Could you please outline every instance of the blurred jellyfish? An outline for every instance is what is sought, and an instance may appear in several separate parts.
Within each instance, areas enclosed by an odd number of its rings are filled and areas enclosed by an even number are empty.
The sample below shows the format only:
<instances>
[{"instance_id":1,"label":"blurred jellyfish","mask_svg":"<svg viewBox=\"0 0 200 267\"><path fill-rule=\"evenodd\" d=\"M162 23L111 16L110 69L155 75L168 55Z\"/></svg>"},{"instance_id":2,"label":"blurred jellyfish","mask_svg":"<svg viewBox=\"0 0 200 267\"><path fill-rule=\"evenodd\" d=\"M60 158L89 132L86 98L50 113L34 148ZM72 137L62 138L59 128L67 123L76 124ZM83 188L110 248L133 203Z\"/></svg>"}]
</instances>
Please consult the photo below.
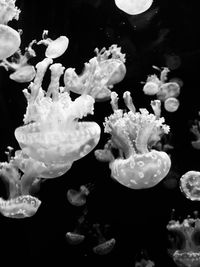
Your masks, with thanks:
<instances>
[{"instance_id":1,"label":"blurred jellyfish","mask_svg":"<svg viewBox=\"0 0 200 267\"><path fill-rule=\"evenodd\" d=\"M169 79L169 82L174 82L178 84L180 88L182 87L184 83L183 83L182 79L181 79L177 77L172 77L174 78Z\"/></svg>"},{"instance_id":2,"label":"blurred jellyfish","mask_svg":"<svg viewBox=\"0 0 200 267\"><path fill-rule=\"evenodd\" d=\"M81 185L79 190L69 189L67 192L67 196L68 200L72 205L77 206L82 206L86 204L87 197L90 193L91 189L92 191L93 186L92 184L88 184L86 185Z\"/></svg>"},{"instance_id":3,"label":"blurred jellyfish","mask_svg":"<svg viewBox=\"0 0 200 267\"><path fill-rule=\"evenodd\" d=\"M105 132L111 134L111 141L105 146L103 151L99 151L95 153L97 159L103 161L104 156L105 154L106 160L110 160L109 166L111 170L111 176L124 186L134 189L150 188L156 185L166 176L170 169L171 165L171 160L167 153L151 149L153 145L157 143L160 139L161 135L169 133L169 126L164 124L164 118L160 118L160 101L158 100L152 101L151 104L154 114L149 113L146 109L142 108L137 113L131 99L130 92L125 92L123 97L126 105L130 112L126 112L121 109L118 109L118 99L117 95L114 91L111 95L111 102L114 113L106 119L104 124L105 128ZM119 154L116 159L112 153L112 147L118 150ZM108 154L107 150L111 151Z\"/></svg>"},{"instance_id":4,"label":"blurred jellyfish","mask_svg":"<svg viewBox=\"0 0 200 267\"><path fill-rule=\"evenodd\" d=\"M115 3L118 8L126 13L130 15L136 15L140 14L144 12L150 8L153 2L153 0L115 0Z\"/></svg>"},{"instance_id":5,"label":"blurred jellyfish","mask_svg":"<svg viewBox=\"0 0 200 267\"><path fill-rule=\"evenodd\" d=\"M140 252L140 253L137 254L135 258L135 262L134 267L154 267L155 265L155 263L149 259L149 257L147 251L144 249L143 248Z\"/></svg>"},{"instance_id":6,"label":"blurred jellyfish","mask_svg":"<svg viewBox=\"0 0 200 267\"><path fill-rule=\"evenodd\" d=\"M199 150L200 148L200 124L199 120L195 120L193 125L191 126L190 131L194 134L196 139L195 141L191 141L192 147Z\"/></svg>"},{"instance_id":7,"label":"blurred jellyfish","mask_svg":"<svg viewBox=\"0 0 200 267\"><path fill-rule=\"evenodd\" d=\"M33 161L31 166L27 165L24 170L22 175L18 157L11 157L12 148L8 146L8 162L0 162L0 176L5 182L8 188L8 199L6 200L0 197L0 211L4 216L12 218L24 218L32 216L36 213L41 203L41 201L35 197L30 194L31 187L40 181L37 179L39 171L39 165L34 165Z\"/></svg>"},{"instance_id":8,"label":"blurred jellyfish","mask_svg":"<svg viewBox=\"0 0 200 267\"><path fill-rule=\"evenodd\" d=\"M164 55L165 59L166 66L171 70L173 70L178 69L181 65L181 60L180 56L179 56L174 53L170 53L172 54L166 54Z\"/></svg>"},{"instance_id":9,"label":"blurred jellyfish","mask_svg":"<svg viewBox=\"0 0 200 267\"><path fill-rule=\"evenodd\" d=\"M100 229L100 224L96 223L97 224L93 224L93 230L94 228L96 233L95 236L97 237L98 241L98 245L97 245L93 247L93 251L95 254L102 255L106 255L112 251L114 247L116 242L115 238L111 238L107 240L102 234L101 230Z\"/></svg>"},{"instance_id":10,"label":"blurred jellyfish","mask_svg":"<svg viewBox=\"0 0 200 267\"><path fill-rule=\"evenodd\" d=\"M74 68L70 68L66 69L64 76L64 81L66 90L71 91L78 94L83 94L83 93L87 94L91 96L96 100L103 101L109 99L113 85L122 81L125 76L126 72L126 68L124 64L125 62L125 55L121 53L121 48L117 47L117 45L111 45L107 51L104 47L100 52L96 47L95 51L97 56L90 59L89 63L85 63L84 69L81 75L77 75Z\"/></svg>"},{"instance_id":11,"label":"blurred jellyfish","mask_svg":"<svg viewBox=\"0 0 200 267\"><path fill-rule=\"evenodd\" d=\"M94 122L78 121L88 114L93 114L94 104L94 100L91 96L84 94L72 101L68 92L65 92L64 88L59 86L60 76L63 74L64 68L60 63L52 64L50 68L51 72L51 81L46 93L41 86L44 75L48 67L52 62L51 58L46 58L36 65L36 75L34 80L27 89L23 90L25 96L27 100L28 104L24 118L24 125L15 129L15 136L24 154L33 159L44 164L46 171L46 176L43 178L51 178L58 177L68 171L72 165L72 163L88 154L98 143L100 136L100 128L98 124Z\"/></svg>"},{"instance_id":12,"label":"blurred jellyfish","mask_svg":"<svg viewBox=\"0 0 200 267\"><path fill-rule=\"evenodd\" d=\"M193 201L200 201L200 172L196 171L189 171L182 175L182 176L180 180L180 187L181 191L186 197L187 198Z\"/></svg>"},{"instance_id":13,"label":"blurred jellyfish","mask_svg":"<svg viewBox=\"0 0 200 267\"><path fill-rule=\"evenodd\" d=\"M6 70L10 70L14 72L8 77L13 80L20 83L29 82L33 80L36 74L36 72L34 66L31 65L26 62L31 58L36 56L35 52L32 48L32 45L37 41L33 40L26 49L24 54L23 56L20 49L15 53L11 59L11 61L9 61L6 59L3 60L0 64L0 66L3 66Z\"/></svg>"},{"instance_id":14,"label":"blurred jellyfish","mask_svg":"<svg viewBox=\"0 0 200 267\"><path fill-rule=\"evenodd\" d=\"M19 48L21 42L20 33L8 26L7 25L8 22L14 19L18 20L20 11L15 5L16 0L0 0L0 60L6 59L7 58L14 54Z\"/></svg>"},{"instance_id":15,"label":"blurred jellyfish","mask_svg":"<svg viewBox=\"0 0 200 267\"><path fill-rule=\"evenodd\" d=\"M177 266L182 267L182 266L189 267L198 267L200 264L200 242L199 238L200 232L200 221L198 217L198 213L194 212L196 218L190 218L190 215L186 220L185 218L181 224L179 221L174 220L170 220L167 226L167 230L169 231L168 237L169 235L169 243L170 247L169 247L168 251L170 255L173 259Z\"/></svg>"},{"instance_id":16,"label":"blurred jellyfish","mask_svg":"<svg viewBox=\"0 0 200 267\"><path fill-rule=\"evenodd\" d=\"M157 98L162 101L164 101L169 98L172 97L174 97L175 98L179 96L180 92L180 87L178 83L174 82L166 82L168 83L163 83L160 87L160 89L157 94Z\"/></svg>"},{"instance_id":17,"label":"blurred jellyfish","mask_svg":"<svg viewBox=\"0 0 200 267\"><path fill-rule=\"evenodd\" d=\"M74 232L67 232L66 235L66 239L69 244L73 245L77 245L81 243L85 240L85 235L81 233L81 231L84 226L84 225L88 211L87 209L84 209L83 213L78 220L76 224L76 226L74 230L72 231Z\"/></svg>"},{"instance_id":18,"label":"blurred jellyfish","mask_svg":"<svg viewBox=\"0 0 200 267\"><path fill-rule=\"evenodd\" d=\"M68 47L69 41L69 39L65 36L61 36L54 40L48 38L48 30L44 30L42 37L43 39L41 40L37 43L38 45L43 44L47 46L45 53L45 56L48 58L53 58L51 59L57 58L64 54Z\"/></svg>"},{"instance_id":19,"label":"blurred jellyfish","mask_svg":"<svg viewBox=\"0 0 200 267\"><path fill-rule=\"evenodd\" d=\"M180 105L180 103L178 99L174 97L171 97L167 98L164 102L164 106L165 110L169 112L173 112L177 111Z\"/></svg>"}]
</instances>

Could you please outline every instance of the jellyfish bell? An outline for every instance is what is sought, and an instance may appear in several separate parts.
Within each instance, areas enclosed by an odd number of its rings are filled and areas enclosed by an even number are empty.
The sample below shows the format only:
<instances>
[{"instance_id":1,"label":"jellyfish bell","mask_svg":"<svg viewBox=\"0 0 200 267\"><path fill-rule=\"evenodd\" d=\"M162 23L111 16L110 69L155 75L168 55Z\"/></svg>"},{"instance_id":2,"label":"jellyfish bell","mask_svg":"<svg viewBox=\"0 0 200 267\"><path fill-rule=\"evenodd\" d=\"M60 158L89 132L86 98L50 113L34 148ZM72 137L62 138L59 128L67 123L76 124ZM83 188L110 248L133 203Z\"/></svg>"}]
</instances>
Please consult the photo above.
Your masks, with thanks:
<instances>
[{"instance_id":1,"label":"jellyfish bell","mask_svg":"<svg viewBox=\"0 0 200 267\"><path fill-rule=\"evenodd\" d=\"M147 95L154 95L158 93L159 91L159 85L157 83L149 81L150 82L145 83L144 87L143 88L143 92Z\"/></svg>"},{"instance_id":2,"label":"jellyfish bell","mask_svg":"<svg viewBox=\"0 0 200 267\"><path fill-rule=\"evenodd\" d=\"M7 58L11 56L19 49L21 42L20 34L17 31L6 25L0 25L0 60L6 59Z\"/></svg>"},{"instance_id":3,"label":"jellyfish bell","mask_svg":"<svg viewBox=\"0 0 200 267\"><path fill-rule=\"evenodd\" d=\"M30 195L24 195L13 198L9 200L5 200L1 198L0 199L0 212L6 217L19 219L33 216L37 211L40 206L41 202L38 198L35 197Z\"/></svg>"},{"instance_id":4,"label":"jellyfish bell","mask_svg":"<svg viewBox=\"0 0 200 267\"><path fill-rule=\"evenodd\" d=\"M189 171L182 175L182 176L180 180L180 189L184 196L192 201L200 201L200 172L196 171Z\"/></svg>"},{"instance_id":5,"label":"jellyfish bell","mask_svg":"<svg viewBox=\"0 0 200 267\"><path fill-rule=\"evenodd\" d=\"M104 243L101 243L98 245L94 247L93 246L93 251L95 254L102 255L106 255L112 251L115 245L116 241L114 238L112 238L108 240L103 242Z\"/></svg>"},{"instance_id":6,"label":"jellyfish bell","mask_svg":"<svg viewBox=\"0 0 200 267\"><path fill-rule=\"evenodd\" d=\"M33 80L36 74L35 68L34 67L30 65L25 65L27 66L24 66L20 68L11 74L10 74L9 78L15 81L20 83L24 83L29 82Z\"/></svg>"},{"instance_id":7,"label":"jellyfish bell","mask_svg":"<svg viewBox=\"0 0 200 267\"><path fill-rule=\"evenodd\" d=\"M115 3L118 8L126 13L130 15L137 15L142 13L148 10L151 6L153 2L153 0L115 0Z\"/></svg>"},{"instance_id":8,"label":"jellyfish bell","mask_svg":"<svg viewBox=\"0 0 200 267\"><path fill-rule=\"evenodd\" d=\"M168 98L171 97L175 97L175 98L179 96L180 92L180 87L178 83L174 82L165 82L167 83L163 83L160 87L160 89L158 93L157 94L157 98L162 101L164 101Z\"/></svg>"},{"instance_id":9,"label":"jellyfish bell","mask_svg":"<svg viewBox=\"0 0 200 267\"><path fill-rule=\"evenodd\" d=\"M83 242L85 238L85 235L74 232L67 232L66 235L66 239L68 243L73 245L77 245Z\"/></svg>"},{"instance_id":10,"label":"jellyfish bell","mask_svg":"<svg viewBox=\"0 0 200 267\"><path fill-rule=\"evenodd\" d=\"M180 101L176 98L174 97L171 97L167 98L164 102L164 106L165 110L169 112L173 112L177 111L180 105Z\"/></svg>"},{"instance_id":11,"label":"jellyfish bell","mask_svg":"<svg viewBox=\"0 0 200 267\"><path fill-rule=\"evenodd\" d=\"M88 196L90 192L88 188L86 186L82 185L80 188L80 190L69 189L67 192L67 196L68 200L72 205L77 206L82 206L86 204L86 196Z\"/></svg>"}]
</instances>

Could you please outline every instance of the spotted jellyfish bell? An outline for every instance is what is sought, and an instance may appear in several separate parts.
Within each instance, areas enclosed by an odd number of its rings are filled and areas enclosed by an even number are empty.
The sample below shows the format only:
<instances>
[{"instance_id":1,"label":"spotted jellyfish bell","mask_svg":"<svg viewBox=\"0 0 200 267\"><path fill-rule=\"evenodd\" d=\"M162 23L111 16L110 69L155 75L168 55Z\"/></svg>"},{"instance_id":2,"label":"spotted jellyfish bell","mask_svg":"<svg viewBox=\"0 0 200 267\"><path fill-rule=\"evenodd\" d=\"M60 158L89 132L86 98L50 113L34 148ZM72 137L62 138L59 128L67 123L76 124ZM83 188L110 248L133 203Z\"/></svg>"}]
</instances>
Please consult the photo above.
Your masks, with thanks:
<instances>
[{"instance_id":1,"label":"spotted jellyfish bell","mask_svg":"<svg viewBox=\"0 0 200 267\"><path fill-rule=\"evenodd\" d=\"M19 49L21 42L21 40L20 33L9 26L0 24L0 60L6 59L7 58L11 56Z\"/></svg>"},{"instance_id":2,"label":"spotted jellyfish bell","mask_svg":"<svg viewBox=\"0 0 200 267\"><path fill-rule=\"evenodd\" d=\"M167 153L151 149L152 146L160 140L160 136L169 132L169 126L164 124L164 118L160 118L160 106L161 104L159 100L150 102L155 114L151 114L145 109L141 109L137 113L130 97L130 92L124 92L124 100L130 112L125 112L121 109L118 109L118 99L117 95L114 91L111 95L111 102L114 113L107 118L106 119L104 124L105 128L105 132L111 134L111 141L109 146L106 146L106 150L110 150L112 153L112 147L120 152L116 160L113 154L105 152L106 160L110 159L109 166L111 170L111 176L124 186L134 189L150 188L158 184L166 176L170 169L171 165L171 160ZM96 153L97 159L99 154L101 160L103 161L104 152L100 153Z\"/></svg>"},{"instance_id":3,"label":"spotted jellyfish bell","mask_svg":"<svg viewBox=\"0 0 200 267\"><path fill-rule=\"evenodd\" d=\"M60 77L63 73L64 69L62 65L58 63L51 65L51 81L46 93L41 86L44 75L48 67L52 62L51 58L46 58L36 65L37 72L34 80L30 85L28 90L24 90L24 94L27 100L28 104L25 116L24 117L24 125L15 129L15 136L24 154L26 154L31 158L45 164L46 168L52 170L54 173L54 168L59 173L59 168L63 174L71 167L72 163L88 154L98 143L100 136L100 128L98 124L94 122L78 121L88 114L93 114L94 104L94 99L90 96L84 94L72 101L68 92L65 92L63 87L59 87L59 83ZM51 176L46 178L53 178L53 174ZM56 177L60 176L55 173Z\"/></svg>"},{"instance_id":4,"label":"spotted jellyfish bell","mask_svg":"<svg viewBox=\"0 0 200 267\"><path fill-rule=\"evenodd\" d=\"M182 175L182 176L180 180L180 189L184 196L192 201L200 201L200 172L196 171L189 171Z\"/></svg>"},{"instance_id":5,"label":"spotted jellyfish bell","mask_svg":"<svg viewBox=\"0 0 200 267\"><path fill-rule=\"evenodd\" d=\"M164 106L165 110L169 112L173 112L177 111L180 105L180 101L176 98L174 97L171 97L167 98L164 102Z\"/></svg>"},{"instance_id":6,"label":"spotted jellyfish bell","mask_svg":"<svg viewBox=\"0 0 200 267\"><path fill-rule=\"evenodd\" d=\"M47 37L48 35L48 30L44 30L42 37L44 38L37 43L38 45L43 44L47 46L45 53L45 56L48 58L52 58L52 59L60 57L67 49L68 48L69 40L66 36L61 36L54 40L51 39Z\"/></svg>"},{"instance_id":7,"label":"spotted jellyfish bell","mask_svg":"<svg viewBox=\"0 0 200 267\"><path fill-rule=\"evenodd\" d=\"M136 15L140 14L144 12L150 8L153 2L153 0L115 0L115 3L118 8L126 13L130 15Z\"/></svg>"}]
</instances>

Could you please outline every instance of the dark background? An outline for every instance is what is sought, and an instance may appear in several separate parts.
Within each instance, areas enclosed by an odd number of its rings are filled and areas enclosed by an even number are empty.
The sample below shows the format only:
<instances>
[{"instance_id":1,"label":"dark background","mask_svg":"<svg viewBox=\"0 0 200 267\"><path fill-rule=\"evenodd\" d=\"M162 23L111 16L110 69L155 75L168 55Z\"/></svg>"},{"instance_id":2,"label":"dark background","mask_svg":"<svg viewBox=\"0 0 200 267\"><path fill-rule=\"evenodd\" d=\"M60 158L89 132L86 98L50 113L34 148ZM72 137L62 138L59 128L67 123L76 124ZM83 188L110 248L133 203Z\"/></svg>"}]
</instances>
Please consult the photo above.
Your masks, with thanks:
<instances>
[{"instance_id":1,"label":"dark background","mask_svg":"<svg viewBox=\"0 0 200 267\"><path fill-rule=\"evenodd\" d=\"M84 0L48 1L20 0L15 3L22 10L19 21L12 21L9 25L16 29L23 29L22 50L34 39L40 40L44 29L49 30L49 37L55 39L61 35L66 35L69 39L69 48L63 56L54 61L62 63L66 67L73 67L80 73L83 68L84 63L94 56L94 48L108 47L112 44L118 44L126 55L127 74L123 81L114 87L121 97L126 90L131 91L136 108L144 107L149 108L151 97L144 95L141 82L146 80L149 74L157 73L151 66L166 67L166 58L171 54L177 54L182 64L178 68L170 72L169 78L178 77L184 82L179 98L181 107L174 113L168 113L163 109L162 114L171 128L172 137L171 142L175 149L171 152L172 166L170 174L159 184L153 188L146 190L131 190L114 181L110 176L109 164L98 162L95 158L93 152L73 164L72 168L60 178L48 180L41 184L40 190L36 195L43 202L37 213L31 218L18 220L6 218L0 215L1 260L5 259L9 263L13 262L21 265L52 264L56 266L79 266L80 263L89 266L108 266L116 264L126 266L134 266L135 255L142 249L146 249L150 258L155 262L156 266L175 266L167 252L168 243L166 226L170 218L172 209L176 210L176 218L184 218L195 210L199 210L200 204L192 202L186 198L179 189L179 179L186 172L190 170L200 171L200 151L193 149L190 142L195 138L190 132L191 121L198 119L199 103L199 75L200 45L198 39L200 33L198 0L155 0L151 9L143 14L133 17L122 12L116 8L113 0ZM14 129L21 125L26 106L26 101L21 91L29 84L19 84L9 79L7 72L1 67L0 72L0 132L1 144L0 151L1 161L5 161L6 157L4 153L8 145L20 149L13 135ZM93 183L94 187L87 200L86 239L84 243L78 246L69 245L65 238L65 233L74 229L78 219L82 214L85 207L74 207L67 200L67 190L71 188L78 189L81 184ZM101 230L107 238L115 237L116 241L115 249L109 254L104 256L97 256L92 252L92 248L98 241L90 231L94 223L99 223L104 230ZM103 148L108 136L103 133L103 122L105 117L111 114L109 101L95 104L95 113L92 119L102 127L102 134L97 149ZM41 46L36 49L37 57L31 60L33 64L41 60L45 49ZM1 196L6 196L4 184L0 180L0 188ZM174 186L170 188L170 178Z\"/></svg>"}]
</instances>

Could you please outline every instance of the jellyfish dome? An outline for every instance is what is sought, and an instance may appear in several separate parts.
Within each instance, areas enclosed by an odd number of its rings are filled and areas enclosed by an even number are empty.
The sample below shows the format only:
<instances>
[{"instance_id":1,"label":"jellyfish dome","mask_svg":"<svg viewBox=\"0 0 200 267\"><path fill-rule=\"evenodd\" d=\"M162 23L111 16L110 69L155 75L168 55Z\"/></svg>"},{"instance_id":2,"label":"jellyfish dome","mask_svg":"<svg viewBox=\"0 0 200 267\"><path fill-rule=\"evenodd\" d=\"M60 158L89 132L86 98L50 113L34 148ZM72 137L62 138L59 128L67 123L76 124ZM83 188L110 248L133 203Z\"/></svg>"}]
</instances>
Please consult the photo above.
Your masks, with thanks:
<instances>
[{"instance_id":1,"label":"jellyfish dome","mask_svg":"<svg viewBox=\"0 0 200 267\"><path fill-rule=\"evenodd\" d=\"M137 15L142 13L148 10L151 6L153 2L153 0L115 0L115 3L118 8L126 13L130 15Z\"/></svg>"},{"instance_id":2,"label":"jellyfish dome","mask_svg":"<svg viewBox=\"0 0 200 267\"><path fill-rule=\"evenodd\" d=\"M200 201L200 172L196 171L189 171L182 175L182 176L180 180L180 187L181 191L186 197L187 198L193 201Z\"/></svg>"},{"instance_id":3,"label":"jellyfish dome","mask_svg":"<svg viewBox=\"0 0 200 267\"><path fill-rule=\"evenodd\" d=\"M69 93L65 91L63 87L59 87L59 80L64 71L64 67L60 63L52 64L50 68L51 72L51 80L47 92L44 91L41 86L44 74L53 60L49 58L45 58L44 60L36 65L37 72L34 81L30 84L29 88L24 90L24 94L26 97L28 104L25 116L24 117L24 125L15 129L15 136L24 154L25 154L37 161L44 163L47 169L52 171L50 179L54 175L59 176L60 168L62 173L70 168L73 162L87 155L98 143L100 136L100 128L98 124L94 122L78 121L88 114L93 114L94 99L90 95L83 94L73 101L70 97Z\"/></svg>"},{"instance_id":4,"label":"jellyfish dome","mask_svg":"<svg viewBox=\"0 0 200 267\"><path fill-rule=\"evenodd\" d=\"M111 95L112 99L111 101L114 113L106 119L104 126L106 132L111 134L111 142L105 148L105 152L100 153L96 153L97 159L99 154L101 161L105 153L106 159L110 158L109 166L111 170L111 176L124 186L134 189L140 189L153 187L157 184L166 176L170 169L171 165L170 157L163 151L158 151L150 148L160 140L161 135L169 132L169 127L164 124L164 118L159 118L160 110L160 101L155 101L151 103L153 109L155 114L151 114L145 109L141 109L137 113L130 97L130 92L124 92L124 98L125 102L130 111L125 112L117 107L117 94L113 92ZM116 158L111 153L107 153L107 149L112 152L112 148L118 149L120 155Z\"/></svg>"}]
</instances>

